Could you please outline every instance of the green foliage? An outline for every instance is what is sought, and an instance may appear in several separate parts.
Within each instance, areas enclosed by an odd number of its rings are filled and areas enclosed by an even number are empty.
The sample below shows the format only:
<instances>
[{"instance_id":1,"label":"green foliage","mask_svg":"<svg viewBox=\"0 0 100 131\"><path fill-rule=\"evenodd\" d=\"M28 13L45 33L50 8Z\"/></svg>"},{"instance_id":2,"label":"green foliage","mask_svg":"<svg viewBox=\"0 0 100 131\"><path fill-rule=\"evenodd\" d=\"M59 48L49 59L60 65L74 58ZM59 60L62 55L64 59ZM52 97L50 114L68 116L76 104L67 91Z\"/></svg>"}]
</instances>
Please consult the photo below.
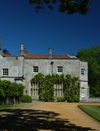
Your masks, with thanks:
<instances>
[{"instance_id":1,"label":"green foliage","mask_svg":"<svg viewBox=\"0 0 100 131\"><path fill-rule=\"evenodd\" d=\"M69 55L71 56L75 56L74 52L73 52Z\"/></svg>"},{"instance_id":2,"label":"green foliage","mask_svg":"<svg viewBox=\"0 0 100 131\"><path fill-rule=\"evenodd\" d=\"M18 95L18 84L16 83L11 83L8 89L7 90L7 95L11 97L19 96Z\"/></svg>"},{"instance_id":3,"label":"green foliage","mask_svg":"<svg viewBox=\"0 0 100 131\"><path fill-rule=\"evenodd\" d=\"M2 82L0 79L0 97L1 97L5 98L6 96L6 95L3 89Z\"/></svg>"},{"instance_id":4,"label":"green foliage","mask_svg":"<svg viewBox=\"0 0 100 131\"><path fill-rule=\"evenodd\" d=\"M58 96L57 101L60 102L64 102L66 100L65 97L64 97L59 98Z\"/></svg>"},{"instance_id":5,"label":"green foliage","mask_svg":"<svg viewBox=\"0 0 100 131\"><path fill-rule=\"evenodd\" d=\"M31 97L27 95L23 95L21 98L21 102L32 102L32 98Z\"/></svg>"},{"instance_id":6,"label":"green foliage","mask_svg":"<svg viewBox=\"0 0 100 131\"><path fill-rule=\"evenodd\" d=\"M68 102L75 102L73 96L68 96Z\"/></svg>"},{"instance_id":7,"label":"green foliage","mask_svg":"<svg viewBox=\"0 0 100 131\"><path fill-rule=\"evenodd\" d=\"M68 97L68 100L71 100L73 101L71 102L77 101L78 102L79 101L80 93L80 83L78 79L78 77L73 77L72 79L71 75L66 75L64 84L65 84L66 89L65 98L67 99ZM72 99L73 99L74 100L72 100Z\"/></svg>"},{"instance_id":8,"label":"green foliage","mask_svg":"<svg viewBox=\"0 0 100 131\"><path fill-rule=\"evenodd\" d=\"M22 84L18 84L18 95L16 96L22 96L23 95L25 86Z\"/></svg>"},{"instance_id":9,"label":"green foliage","mask_svg":"<svg viewBox=\"0 0 100 131\"><path fill-rule=\"evenodd\" d=\"M47 0L29 0L30 4L32 4L37 5L35 7L37 14L38 12L38 10L42 9L44 12L44 8L43 4L46 4L51 11L53 8L53 4L58 4L59 2L59 10L57 11L64 13L62 12L67 12L67 14L73 14L77 12L79 12L79 14L86 14L89 9L88 6L90 5L91 1L92 0L51 0L53 1Z\"/></svg>"},{"instance_id":10,"label":"green foliage","mask_svg":"<svg viewBox=\"0 0 100 131\"><path fill-rule=\"evenodd\" d=\"M74 101L79 101L79 96L80 84L78 80L78 77L73 77L73 78L69 75L64 76L64 74L58 75L59 74L54 74L50 75L50 74L45 76L41 73L39 73L33 77L31 81L33 82L37 81L36 82L38 81L39 82L40 90L40 99L46 101L54 101L54 84L58 82L63 82L65 86L65 95L63 99L63 97L61 98L56 99L59 101L65 101L67 97L68 98L70 96L72 96L74 99Z\"/></svg>"},{"instance_id":11,"label":"green foliage","mask_svg":"<svg viewBox=\"0 0 100 131\"><path fill-rule=\"evenodd\" d=\"M4 98L5 97L9 96L9 90L11 82L6 80L2 80L4 81L1 81L1 85L3 89L4 94Z\"/></svg>"},{"instance_id":12,"label":"green foliage","mask_svg":"<svg viewBox=\"0 0 100 131\"><path fill-rule=\"evenodd\" d=\"M5 108L12 107L14 105L12 104L8 105L1 105L0 108Z\"/></svg>"},{"instance_id":13,"label":"green foliage","mask_svg":"<svg viewBox=\"0 0 100 131\"><path fill-rule=\"evenodd\" d=\"M87 61L88 63L88 77L90 88L90 94L95 97L99 97L100 95L99 91L100 93L100 46L96 45L94 46L93 47L89 49L85 48L87 49L81 49L77 51L77 57L81 59L79 60Z\"/></svg>"},{"instance_id":14,"label":"green foliage","mask_svg":"<svg viewBox=\"0 0 100 131\"><path fill-rule=\"evenodd\" d=\"M0 97L5 98L9 97L13 97L13 98L17 96L18 97L22 96L23 94L23 89L25 88L22 84L12 83L9 81L5 80L1 81L0 79Z\"/></svg>"}]
</instances>

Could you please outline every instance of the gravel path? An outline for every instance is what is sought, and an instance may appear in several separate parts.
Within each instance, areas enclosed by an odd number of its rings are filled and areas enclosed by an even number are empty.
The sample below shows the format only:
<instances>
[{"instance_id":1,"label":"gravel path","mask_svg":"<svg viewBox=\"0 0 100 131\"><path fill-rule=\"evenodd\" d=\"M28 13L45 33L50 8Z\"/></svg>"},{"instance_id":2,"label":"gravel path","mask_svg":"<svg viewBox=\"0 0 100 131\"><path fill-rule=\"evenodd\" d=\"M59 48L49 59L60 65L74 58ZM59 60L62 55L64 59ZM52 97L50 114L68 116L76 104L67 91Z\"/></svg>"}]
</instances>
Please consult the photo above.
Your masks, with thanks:
<instances>
[{"instance_id":1,"label":"gravel path","mask_svg":"<svg viewBox=\"0 0 100 131\"><path fill-rule=\"evenodd\" d=\"M42 102L37 102L33 101L32 103L24 103L15 105L13 108L5 109L0 110L0 118L1 122L0 127L0 131L100 131L100 122L99 122L78 108L77 105L81 104L81 103L66 103L50 102L46 102L40 103ZM86 104L87 103L83 103L82 104ZM96 104L99 105L100 105L100 104Z\"/></svg>"}]
</instances>

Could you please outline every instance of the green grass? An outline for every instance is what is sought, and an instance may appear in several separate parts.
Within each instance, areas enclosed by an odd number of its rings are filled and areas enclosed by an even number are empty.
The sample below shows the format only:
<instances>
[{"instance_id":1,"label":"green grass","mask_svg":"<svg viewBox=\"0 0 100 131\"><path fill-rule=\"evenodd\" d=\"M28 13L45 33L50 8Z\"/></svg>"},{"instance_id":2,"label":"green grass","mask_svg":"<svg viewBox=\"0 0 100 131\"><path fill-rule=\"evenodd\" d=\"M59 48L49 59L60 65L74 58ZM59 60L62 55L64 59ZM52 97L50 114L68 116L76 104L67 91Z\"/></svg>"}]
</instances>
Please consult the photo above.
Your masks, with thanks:
<instances>
[{"instance_id":1,"label":"green grass","mask_svg":"<svg viewBox=\"0 0 100 131\"><path fill-rule=\"evenodd\" d=\"M14 105L12 104L8 105L1 105L0 108L5 108L12 107ZM18 102L14 104L19 104L23 102Z\"/></svg>"},{"instance_id":2,"label":"green grass","mask_svg":"<svg viewBox=\"0 0 100 131\"><path fill-rule=\"evenodd\" d=\"M14 105L12 104L10 105L1 105L0 108L5 108L12 107Z\"/></svg>"},{"instance_id":3,"label":"green grass","mask_svg":"<svg viewBox=\"0 0 100 131\"><path fill-rule=\"evenodd\" d=\"M79 108L94 118L100 122L100 105L78 105Z\"/></svg>"},{"instance_id":4,"label":"green grass","mask_svg":"<svg viewBox=\"0 0 100 131\"><path fill-rule=\"evenodd\" d=\"M18 103L14 103L17 104L21 104L23 102L16 102Z\"/></svg>"}]
</instances>

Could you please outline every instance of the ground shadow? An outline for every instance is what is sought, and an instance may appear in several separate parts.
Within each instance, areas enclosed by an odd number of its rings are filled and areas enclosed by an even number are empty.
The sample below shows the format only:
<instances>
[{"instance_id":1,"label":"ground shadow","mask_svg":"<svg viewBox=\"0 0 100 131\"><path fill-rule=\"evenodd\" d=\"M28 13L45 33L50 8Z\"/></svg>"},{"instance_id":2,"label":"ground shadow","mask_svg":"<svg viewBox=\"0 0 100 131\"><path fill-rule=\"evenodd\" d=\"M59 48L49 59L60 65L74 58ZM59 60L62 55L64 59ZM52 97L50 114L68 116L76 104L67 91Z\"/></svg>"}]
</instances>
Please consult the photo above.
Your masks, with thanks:
<instances>
[{"instance_id":1,"label":"ground shadow","mask_svg":"<svg viewBox=\"0 0 100 131\"><path fill-rule=\"evenodd\" d=\"M13 130L14 131L37 131L41 130L58 131L84 131L95 130L90 128L85 127L77 126L73 124L72 125L68 119L57 118L58 115L59 117L59 114L54 112L47 111L41 110L34 110L12 109L3 109L1 110L0 111L1 113L2 111L2 115L0 115L0 131L4 130L9 131Z\"/></svg>"}]
</instances>

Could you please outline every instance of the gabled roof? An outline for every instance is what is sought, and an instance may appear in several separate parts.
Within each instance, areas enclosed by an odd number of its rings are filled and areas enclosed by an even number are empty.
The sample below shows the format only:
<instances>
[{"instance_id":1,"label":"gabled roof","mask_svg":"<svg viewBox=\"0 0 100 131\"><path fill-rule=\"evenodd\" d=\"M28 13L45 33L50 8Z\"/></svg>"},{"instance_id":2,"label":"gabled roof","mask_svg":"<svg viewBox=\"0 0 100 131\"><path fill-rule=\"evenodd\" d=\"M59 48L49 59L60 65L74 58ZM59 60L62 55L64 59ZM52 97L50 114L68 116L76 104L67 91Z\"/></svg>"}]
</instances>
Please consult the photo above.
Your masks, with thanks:
<instances>
[{"instance_id":1,"label":"gabled roof","mask_svg":"<svg viewBox=\"0 0 100 131\"><path fill-rule=\"evenodd\" d=\"M28 54L24 57L27 58L40 59L48 59L48 55L44 55L32 54ZM63 59L72 58L68 55L66 54L64 55L52 55L52 58L55 59Z\"/></svg>"}]
</instances>

